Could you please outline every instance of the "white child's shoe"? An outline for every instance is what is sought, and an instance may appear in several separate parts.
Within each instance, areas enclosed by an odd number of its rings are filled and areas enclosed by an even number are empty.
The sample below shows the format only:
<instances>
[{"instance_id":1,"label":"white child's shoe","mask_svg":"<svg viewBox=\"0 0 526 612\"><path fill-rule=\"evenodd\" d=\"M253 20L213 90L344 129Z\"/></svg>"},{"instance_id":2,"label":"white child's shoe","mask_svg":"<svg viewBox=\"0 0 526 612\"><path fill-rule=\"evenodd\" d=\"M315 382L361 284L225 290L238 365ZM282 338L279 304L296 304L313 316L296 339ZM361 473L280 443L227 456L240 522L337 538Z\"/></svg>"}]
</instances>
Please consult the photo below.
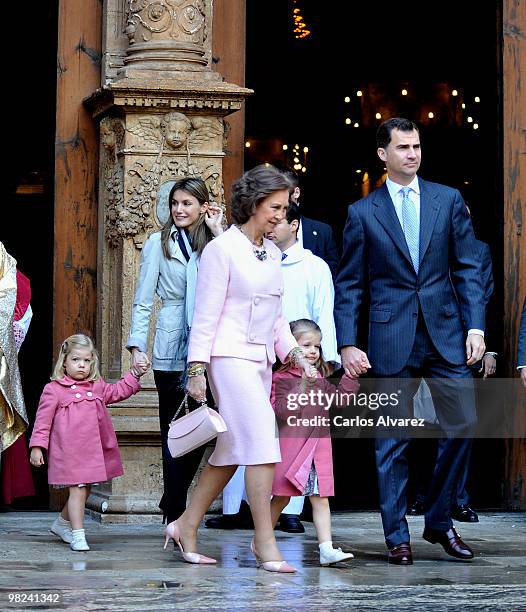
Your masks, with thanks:
<instances>
[{"instance_id":1,"label":"white child's shoe","mask_svg":"<svg viewBox=\"0 0 526 612\"><path fill-rule=\"evenodd\" d=\"M70 548L74 551L89 551L90 549L87 543L85 536L85 529L77 529L72 531L72 540L70 544Z\"/></svg>"},{"instance_id":2,"label":"white child's shoe","mask_svg":"<svg viewBox=\"0 0 526 612\"><path fill-rule=\"evenodd\" d=\"M71 523L62 518L60 515L55 520L52 525L50 529L51 532L61 538L66 543L70 544L72 540L72 534Z\"/></svg>"},{"instance_id":3,"label":"white child's shoe","mask_svg":"<svg viewBox=\"0 0 526 612\"><path fill-rule=\"evenodd\" d=\"M341 548L336 549L332 547L332 542L324 542L319 546L320 550L320 566L329 566L341 562L348 561L354 558L353 553L343 552Z\"/></svg>"}]
</instances>

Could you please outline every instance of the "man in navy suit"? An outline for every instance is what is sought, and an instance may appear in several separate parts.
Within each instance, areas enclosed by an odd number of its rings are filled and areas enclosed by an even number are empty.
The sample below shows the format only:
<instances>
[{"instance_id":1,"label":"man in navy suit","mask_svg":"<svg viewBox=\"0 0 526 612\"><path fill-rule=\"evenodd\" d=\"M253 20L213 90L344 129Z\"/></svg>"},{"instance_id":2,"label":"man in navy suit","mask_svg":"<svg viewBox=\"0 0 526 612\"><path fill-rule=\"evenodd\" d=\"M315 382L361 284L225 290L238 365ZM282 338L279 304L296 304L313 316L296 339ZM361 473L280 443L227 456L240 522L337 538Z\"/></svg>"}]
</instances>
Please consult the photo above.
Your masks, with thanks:
<instances>
[{"instance_id":1,"label":"man in navy suit","mask_svg":"<svg viewBox=\"0 0 526 612\"><path fill-rule=\"evenodd\" d=\"M526 299L524 300L520 324L518 347L517 366L520 372L521 379L524 386L526 387Z\"/></svg>"},{"instance_id":2,"label":"man in navy suit","mask_svg":"<svg viewBox=\"0 0 526 612\"><path fill-rule=\"evenodd\" d=\"M386 166L388 177L385 184L350 207L344 233L344 251L336 282L335 318L343 366L350 376L359 376L371 369L380 384L393 378L401 390L399 410L412 410L412 399L422 377L426 377L441 426L449 433L437 460L428 498L423 538L432 543L440 543L448 554L461 559L472 559L473 553L457 534L451 520L451 508L461 467L465 464L470 442L467 436L476 419L470 366L484 356L485 303L474 233L466 207L459 192L446 186L428 182L417 177L421 156L419 130L411 120L393 118L383 123L377 131L377 154ZM392 437L382 438L378 435L375 441L381 512L389 562L398 565L412 565L409 530L405 516L407 505L406 491L408 474L406 454L409 438L393 432ZM362 303L369 304L369 334L367 352L358 347L358 322Z\"/></svg>"}]
</instances>

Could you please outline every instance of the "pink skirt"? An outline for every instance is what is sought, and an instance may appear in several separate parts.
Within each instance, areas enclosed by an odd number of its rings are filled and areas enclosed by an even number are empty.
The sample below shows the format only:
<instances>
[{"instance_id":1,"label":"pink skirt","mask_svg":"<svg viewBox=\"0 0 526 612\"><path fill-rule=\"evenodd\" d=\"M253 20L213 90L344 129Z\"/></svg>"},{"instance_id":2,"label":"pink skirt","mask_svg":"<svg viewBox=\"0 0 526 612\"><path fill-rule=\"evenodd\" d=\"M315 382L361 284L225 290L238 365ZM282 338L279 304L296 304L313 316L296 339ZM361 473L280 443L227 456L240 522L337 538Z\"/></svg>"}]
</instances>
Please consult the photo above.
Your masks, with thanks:
<instances>
[{"instance_id":1,"label":"pink skirt","mask_svg":"<svg viewBox=\"0 0 526 612\"><path fill-rule=\"evenodd\" d=\"M215 449L209 460L209 464L218 466L229 465L254 465L276 463L281 461L278 432L274 412L270 403L270 397L272 378L272 367L269 362L253 361L230 357L212 357L207 369L210 386L220 413L226 423L228 431L218 435Z\"/></svg>"}]
</instances>

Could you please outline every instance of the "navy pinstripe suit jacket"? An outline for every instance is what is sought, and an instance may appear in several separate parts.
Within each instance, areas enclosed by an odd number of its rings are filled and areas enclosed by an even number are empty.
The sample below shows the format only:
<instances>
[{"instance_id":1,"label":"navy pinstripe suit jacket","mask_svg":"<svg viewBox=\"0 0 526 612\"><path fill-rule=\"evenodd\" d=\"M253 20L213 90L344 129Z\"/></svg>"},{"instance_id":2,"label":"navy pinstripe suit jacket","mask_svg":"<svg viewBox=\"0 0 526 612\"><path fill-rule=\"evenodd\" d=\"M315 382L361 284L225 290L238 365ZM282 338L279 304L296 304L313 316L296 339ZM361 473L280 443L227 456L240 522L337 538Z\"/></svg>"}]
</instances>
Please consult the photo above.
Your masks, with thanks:
<instances>
[{"instance_id":1,"label":"navy pinstripe suit jacket","mask_svg":"<svg viewBox=\"0 0 526 612\"><path fill-rule=\"evenodd\" d=\"M404 234L388 191L386 184L349 207L348 217L344 232L344 249L336 281L335 318L339 347L357 344L358 321L362 302L369 302L369 334L367 352L374 373L388 375L398 374L408 361L414 342L419 310L422 314L435 348L448 363L459 365L466 362L465 341L467 329L485 329L485 290L480 272L480 261L472 225L463 200L457 189L419 179L420 191L420 260L418 276L413 267Z\"/></svg>"}]
</instances>

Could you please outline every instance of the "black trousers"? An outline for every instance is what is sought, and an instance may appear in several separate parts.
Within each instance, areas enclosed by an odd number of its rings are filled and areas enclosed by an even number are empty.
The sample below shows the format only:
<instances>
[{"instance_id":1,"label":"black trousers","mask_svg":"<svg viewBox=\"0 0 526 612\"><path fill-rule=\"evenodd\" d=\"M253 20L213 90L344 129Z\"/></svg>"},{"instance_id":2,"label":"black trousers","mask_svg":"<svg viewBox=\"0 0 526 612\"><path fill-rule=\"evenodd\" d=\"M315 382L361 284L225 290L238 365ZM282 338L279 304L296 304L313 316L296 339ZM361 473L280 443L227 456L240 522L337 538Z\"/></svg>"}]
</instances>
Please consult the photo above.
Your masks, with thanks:
<instances>
[{"instance_id":1,"label":"black trousers","mask_svg":"<svg viewBox=\"0 0 526 612\"><path fill-rule=\"evenodd\" d=\"M177 409L183 400L185 392L181 387L181 379L184 372L171 372L154 370L154 377L159 399L159 416L161 437L164 491L159 506L163 513L163 521L171 522L179 517L186 508L187 492L202 459L206 445L175 459L170 454L167 444L167 436L170 423ZM199 405L189 396L188 401L191 410ZM179 414L178 419L185 414L184 409Z\"/></svg>"}]
</instances>

